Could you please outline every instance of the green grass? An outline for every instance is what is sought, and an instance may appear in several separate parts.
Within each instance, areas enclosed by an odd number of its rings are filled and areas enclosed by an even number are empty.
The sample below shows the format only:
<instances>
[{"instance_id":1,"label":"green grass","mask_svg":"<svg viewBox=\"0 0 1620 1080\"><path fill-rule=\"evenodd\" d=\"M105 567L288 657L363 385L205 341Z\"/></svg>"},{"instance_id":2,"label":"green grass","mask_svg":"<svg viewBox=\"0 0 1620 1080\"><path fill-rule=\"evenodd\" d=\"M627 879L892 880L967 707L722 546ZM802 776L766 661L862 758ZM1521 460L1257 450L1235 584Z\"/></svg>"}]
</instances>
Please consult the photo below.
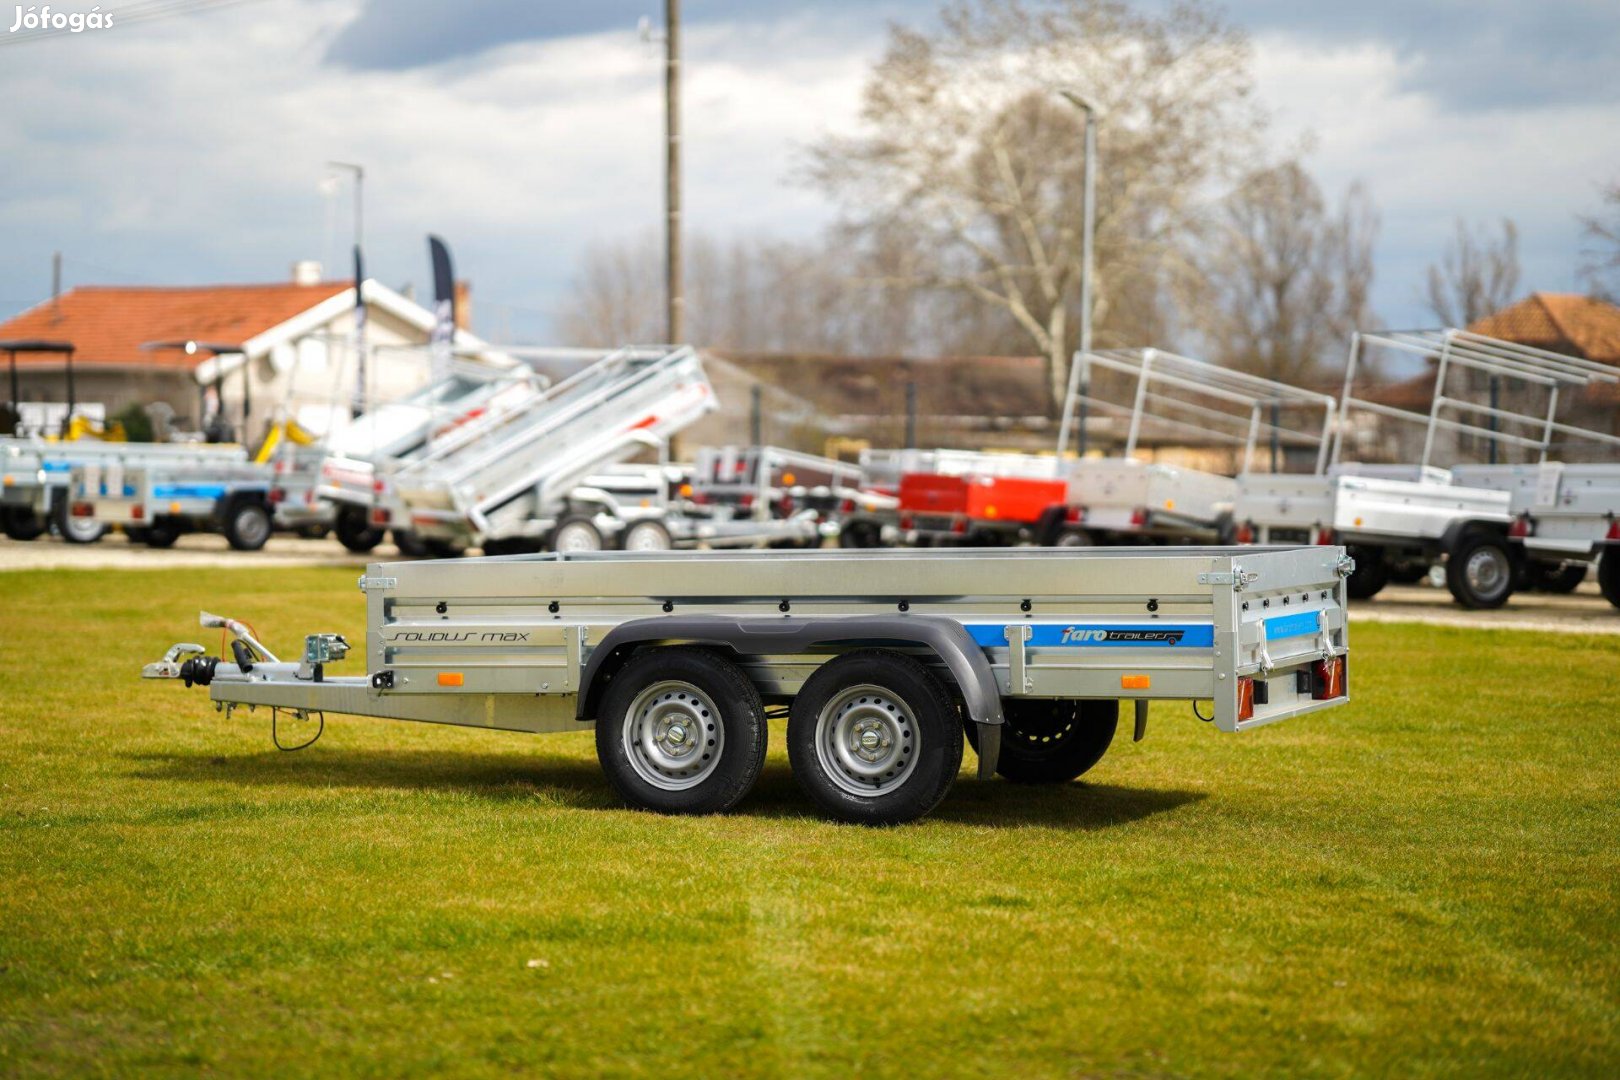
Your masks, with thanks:
<instances>
[{"instance_id":1,"label":"green grass","mask_svg":"<svg viewBox=\"0 0 1620 1080\"><path fill-rule=\"evenodd\" d=\"M778 731L762 783L735 816L676 820L618 809L597 772L588 734L536 737L337 717L315 748L293 755L271 749L265 715L216 716L199 690L137 680L138 666L180 638L217 643L194 626L199 606L247 617L284 653L310 629L363 632L353 570L0 573L0 1076L153 1072L299 1075L810 1076L1614 1076L1620 1069L1620 776L1615 747L1620 640L1368 624L1353 632L1353 705L1240 736L1220 735L1179 708L1156 707L1146 742L1119 741L1086 783L1036 791L964 777L936 813L919 825L879 831L816 819L789 777Z\"/></svg>"}]
</instances>

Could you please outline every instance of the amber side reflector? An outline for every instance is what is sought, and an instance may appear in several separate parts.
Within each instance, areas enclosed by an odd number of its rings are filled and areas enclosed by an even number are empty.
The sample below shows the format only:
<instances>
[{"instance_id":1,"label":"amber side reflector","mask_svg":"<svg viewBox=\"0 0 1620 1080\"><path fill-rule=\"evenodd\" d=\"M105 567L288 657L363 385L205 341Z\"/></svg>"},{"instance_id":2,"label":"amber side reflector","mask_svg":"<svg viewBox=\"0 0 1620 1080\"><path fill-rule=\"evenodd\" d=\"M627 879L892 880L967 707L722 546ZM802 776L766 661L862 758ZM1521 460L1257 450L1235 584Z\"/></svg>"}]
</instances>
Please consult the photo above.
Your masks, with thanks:
<instances>
[{"instance_id":1,"label":"amber side reflector","mask_svg":"<svg viewBox=\"0 0 1620 1080\"><path fill-rule=\"evenodd\" d=\"M1242 676L1238 681L1237 720L1241 722L1252 718L1254 714L1254 679Z\"/></svg>"},{"instance_id":2,"label":"amber side reflector","mask_svg":"<svg viewBox=\"0 0 1620 1080\"><path fill-rule=\"evenodd\" d=\"M1134 690L1145 690L1151 688L1151 677L1146 674L1136 674L1134 675L1122 675L1120 681L1121 689Z\"/></svg>"},{"instance_id":3,"label":"amber side reflector","mask_svg":"<svg viewBox=\"0 0 1620 1080\"><path fill-rule=\"evenodd\" d=\"M462 673L458 672L440 672L437 677L438 685L444 687L461 687L464 683L464 678Z\"/></svg>"}]
</instances>

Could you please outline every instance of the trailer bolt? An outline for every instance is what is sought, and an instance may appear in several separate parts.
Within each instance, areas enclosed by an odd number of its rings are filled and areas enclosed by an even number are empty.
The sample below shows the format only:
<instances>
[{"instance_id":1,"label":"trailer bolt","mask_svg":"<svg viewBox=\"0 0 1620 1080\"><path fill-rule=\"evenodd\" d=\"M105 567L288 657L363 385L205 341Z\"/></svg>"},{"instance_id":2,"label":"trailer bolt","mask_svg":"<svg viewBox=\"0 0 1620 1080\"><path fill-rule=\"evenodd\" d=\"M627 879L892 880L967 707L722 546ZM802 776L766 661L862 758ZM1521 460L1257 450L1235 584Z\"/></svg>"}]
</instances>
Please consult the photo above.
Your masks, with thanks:
<instances>
[{"instance_id":1,"label":"trailer bolt","mask_svg":"<svg viewBox=\"0 0 1620 1080\"><path fill-rule=\"evenodd\" d=\"M1147 612L1157 612L1159 608L1159 601L1155 598L1150 598L1146 605Z\"/></svg>"},{"instance_id":2,"label":"trailer bolt","mask_svg":"<svg viewBox=\"0 0 1620 1080\"><path fill-rule=\"evenodd\" d=\"M549 603L548 608L549 613L555 614L560 611L560 603L554 600Z\"/></svg>"},{"instance_id":3,"label":"trailer bolt","mask_svg":"<svg viewBox=\"0 0 1620 1080\"><path fill-rule=\"evenodd\" d=\"M441 601L436 604L435 609L436 613L441 614L445 614L448 609L447 602Z\"/></svg>"},{"instance_id":4,"label":"trailer bolt","mask_svg":"<svg viewBox=\"0 0 1620 1080\"><path fill-rule=\"evenodd\" d=\"M674 610L674 606L672 602L667 600L663 603L662 608L663 612L668 613L672 612Z\"/></svg>"},{"instance_id":5,"label":"trailer bolt","mask_svg":"<svg viewBox=\"0 0 1620 1080\"><path fill-rule=\"evenodd\" d=\"M1032 611L1032 604L1031 600L1026 598L1020 602L1020 610L1025 613Z\"/></svg>"},{"instance_id":6,"label":"trailer bolt","mask_svg":"<svg viewBox=\"0 0 1620 1080\"><path fill-rule=\"evenodd\" d=\"M778 605L780 611L784 613L789 612L791 608L791 604L788 600L784 599Z\"/></svg>"},{"instance_id":7,"label":"trailer bolt","mask_svg":"<svg viewBox=\"0 0 1620 1080\"><path fill-rule=\"evenodd\" d=\"M897 604L899 612L906 612L910 610L910 605L908 601L902 600Z\"/></svg>"}]
</instances>

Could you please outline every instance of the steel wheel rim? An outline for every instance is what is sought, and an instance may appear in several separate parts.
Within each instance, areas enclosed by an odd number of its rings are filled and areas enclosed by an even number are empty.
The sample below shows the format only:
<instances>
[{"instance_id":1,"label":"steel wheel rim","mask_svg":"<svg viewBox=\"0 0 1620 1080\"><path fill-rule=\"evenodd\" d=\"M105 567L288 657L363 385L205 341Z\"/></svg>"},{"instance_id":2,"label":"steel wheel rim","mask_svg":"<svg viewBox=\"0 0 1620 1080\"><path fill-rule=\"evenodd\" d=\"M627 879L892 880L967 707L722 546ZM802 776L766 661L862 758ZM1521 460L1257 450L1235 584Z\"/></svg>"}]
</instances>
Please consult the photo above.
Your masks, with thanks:
<instances>
[{"instance_id":1,"label":"steel wheel rim","mask_svg":"<svg viewBox=\"0 0 1620 1080\"><path fill-rule=\"evenodd\" d=\"M559 529L554 544L555 550L563 552L601 551L601 540L593 527L576 522L565 525Z\"/></svg>"},{"instance_id":2,"label":"steel wheel rim","mask_svg":"<svg viewBox=\"0 0 1620 1080\"><path fill-rule=\"evenodd\" d=\"M661 526L648 523L643 523L632 527L626 536L625 549L640 551L669 550L671 546L668 536Z\"/></svg>"},{"instance_id":3,"label":"steel wheel rim","mask_svg":"<svg viewBox=\"0 0 1620 1080\"><path fill-rule=\"evenodd\" d=\"M65 517L66 531L76 539L87 540L96 538L102 528L101 522L93 517L81 517L70 514Z\"/></svg>"},{"instance_id":4,"label":"steel wheel rim","mask_svg":"<svg viewBox=\"0 0 1620 1080\"><path fill-rule=\"evenodd\" d=\"M916 767L920 741L917 723L911 708L892 691L872 684L860 684L841 691L823 706L817 718L815 745L818 762L829 779L846 793L866 798L884 795L903 786Z\"/></svg>"},{"instance_id":5,"label":"steel wheel rim","mask_svg":"<svg viewBox=\"0 0 1620 1080\"><path fill-rule=\"evenodd\" d=\"M245 508L238 511L235 521L235 527L237 534L242 541L251 545L257 545L268 540L270 529L268 518L250 508Z\"/></svg>"},{"instance_id":6,"label":"steel wheel rim","mask_svg":"<svg viewBox=\"0 0 1620 1080\"><path fill-rule=\"evenodd\" d=\"M1483 548L1470 553L1465 566L1465 575L1470 586L1475 592L1483 596L1491 596L1499 592L1508 579L1509 569L1505 555L1497 548Z\"/></svg>"},{"instance_id":7,"label":"steel wheel rim","mask_svg":"<svg viewBox=\"0 0 1620 1080\"><path fill-rule=\"evenodd\" d=\"M626 712L621 735L623 747L633 769L642 780L663 791L687 790L705 781L719 765L724 748L725 734L720 712L709 697L690 682L667 680L651 684L638 694Z\"/></svg>"}]
</instances>

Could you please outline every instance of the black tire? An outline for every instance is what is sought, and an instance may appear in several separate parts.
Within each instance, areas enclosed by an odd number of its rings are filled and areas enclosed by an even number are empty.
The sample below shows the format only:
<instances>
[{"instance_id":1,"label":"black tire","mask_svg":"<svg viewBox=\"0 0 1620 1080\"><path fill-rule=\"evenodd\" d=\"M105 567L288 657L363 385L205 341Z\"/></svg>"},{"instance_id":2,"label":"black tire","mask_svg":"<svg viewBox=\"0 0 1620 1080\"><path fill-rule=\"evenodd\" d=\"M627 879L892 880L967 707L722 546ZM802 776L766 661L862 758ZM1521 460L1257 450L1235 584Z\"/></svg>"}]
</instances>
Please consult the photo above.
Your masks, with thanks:
<instances>
[{"instance_id":1,"label":"black tire","mask_svg":"<svg viewBox=\"0 0 1620 1080\"><path fill-rule=\"evenodd\" d=\"M147 544L150 530L146 527L136 526L124 526L124 533L126 538L130 544Z\"/></svg>"},{"instance_id":2,"label":"black tire","mask_svg":"<svg viewBox=\"0 0 1620 1080\"><path fill-rule=\"evenodd\" d=\"M423 558L428 556L430 552L428 544L411 531L395 529L390 532L390 537L394 545L401 555L411 558Z\"/></svg>"},{"instance_id":3,"label":"black tire","mask_svg":"<svg viewBox=\"0 0 1620 1080\"><path fill-rule=\"evenodd\" d=\"M1055 546L1062 547L1091 547L1096 546L1096 538L1089 532L1083 529L1069 528L1059 532L1055 542Z\"/></svg>"},{"instance_id":4,"label":"black tire","mask_svg":"<svg viewBox=\"0 0 1620 1080\"><path fill-rule=\"evenodd\" d=\"M1447 557L1446 574L1448 587L1456 602L1465 608L1479 610L1501 608L1512 594L1517 576L1512 553L1505 538L1489 531L1473 531L1464 534Z\"/></svg>"},{"instance_id":5,"label":"black tire","mask_svg":"<svg viewBox=\"0 0 1620 1080\"><path fill-rule=\"evenodd\" d=\"M606 544L599 529L588 517L576 515L565 518L557 524L547 542L548 549L565 553L600 551L605 549Z\"/></svg>"},{"instance_id":6,"label":"black tire","mask_svg":"<svg viewBox=\"0 0 1620 1080\"><path fill-rule=\"evenodd\" d=\"M1356 562L1355 570L1347 580L1347 593L1351 599L1364 600L1372 598L1387 585L1389 578L1388 564L1384 561L1382 552L1375 548L1351 547L1347 552Z\"/></svg>"},{"instance_id":7,"label":"black tire","mask_svg":"<svg viewBox=\"0 0 1620 1080\"><path fill-rule=\"evenodd\" d=\"M672 814L709 814L727 811L748 793L760 773L767 746L767 729L763 705L755 687L735 664L702 649L670 646L637 653L612 678L597 714L596 751L603 771L619 796L632 807ZM666 736L680 725L682 738L674 742L651 735L662 723ZM701 742L691 742L691 725L701 725L696 733ZM689 765L682 769L683 755L692 755Z\"/></svg>"},{"instance_id":8,"label":"black tire","mask_svg":"<svg viewBox=\"0 0 1620 1080\"><path fill-rule=\"evenodd\" d=\"M1525 565L1524 584L1531 590L1552 594L1567 594L1573 592L1586 579L1588 567L1585 563L1575 562L1559 564L1532 561Z\"/></svg>"},{"instance_id":9,"label":"black tire","mask_svg":"<svg viewBox=\"0 0 1620 1080\"><path fill-rule=\"evenodd\" d=\"M157 518L145 530L144 542L150 547L156 549L167 549L173 546L181 534L181 528L176 522L168 518Z\"/></svg>"},{"instance_id":10,"label":"black tire","mask_svg":"<svg viewBox=\"0 0 1620 1080\"><path fill-rule=\"evenodd\" d=\"M369 513L365 507L346 505L338 509L334 522L334 531L340 543L348 550L355 553L369 553L382 541L384 534L383 530L372 527L369 522Z\"/></svg>"},{"instance_id":11,"label":"black tire","mask_svg":"<svg viewBox=\"0 0 1620 1080\"><path fill-rule=\"evenodd\" d=\"M822 665L807 679L791 706L788 731L788 752L796 779L811 800L826 814L844 821L872 825L889 825L914 820L929 812L943 799L960 770L963 742L962 720L947 690L920 662L903 654L877 648L847 653ZM842 728L863 739L869 731L877 737L865 751L851 741L838 748ZM874 757L855 760L869 751Z\"/></svg>"},{"instance_id":12,"label":"black tire","mask_svg":"<svg viewBox=\"0 0 1620 1080\"><path fill-rule=\"evenodd\" d=\"M1606 547L1598 565L1598 583L1603 596L1616 608L1620 608L1620 545L1611 545Z\"/></svg>"},{"instance_id":13,"label":"black tire","mask_svg":"<svg viewBox=\"0 0 1620 1080\"><path fill-rule=\"evenodd\" d=\"M0 523L6 536L15 541L31 541L42 535L47 529L47 524L30 510L21 506L0 511Z\"/></svg>"},{"instance_id":14,"label":"black tire","mask_svg":"<svg viewBox=\"0 0 1620 1080\"><path fill-rule=\"evenodd\" d=\"M1111 744L1117 729L1120 703L1116 700L1084 700L1004 699L1003 706L1006 722L1003 728L996 772L1007 780L1018 783L1045 784L1066 783L1081 776L1097 764ZM977 753L977 726L970 722L964 725L967 739Z\"/></svg>"},{"instance_id":15,"label":"black tire","mask_svg":"<svg viewBox=\"0 0 1620 1080\"><path fill-rule=\"evenodd\" d=\"M881 546L881 526L872 521L862 521L850 522L841 526L838 535L838 546L842 548L859 549L875 548Z\"/></svg>"},{"instance_id":16,"label":"black tire","mask_svg":"<svg viewBox=\"0 0 1620 1080\"><path fill-rule=\"evenodd\" d=\"M269 510L263 504L253 501L243 500L234 504L227 510L222 530L227 541L233 549L240 551L256 551L263 548L273 532L273 520Z\"/></svg>"},{"instance_id":17,"label":"black tire","mask_svg":"<svg viewBox=\"0 0 1620 1080\"><path fill-rule=\"evenodd\" d=\"M107 526L92 518L75 517L72 513L72 503L68 498L64 497L56 500L52 508L52 523L57 534L66 542L72 544L89 544L99 542L107 531Z\"/></svg>"},{"instance_id":18,"label":"black tire","mask_svg":"<svg viewBox=\"0 0 1620 1080\"><path fill-rule=\"evenodd\" d=\"M323 525L306 525L298 527L295 531L295 535L302 539L309 540L320 540L325 538L330 531L328 527Z\"/></svg>"},{"instance_id":19,"label":"black tire","mask_svg":"<svg viewBox=\"0 0 1620 1080\"><path fill-rule=\"evenodd\" d=\"M486 556L496 556L539 553L544 547L539 541L524 537L502 539L490 539L483 542L481 546L482 553Z\"/></svg>"},{"instance_id":20,"label":"black tire","mask_svg":"<svg viewBox=\"0 0 1620 1080\"><path fill-rule=\"evenodd\" d=\"M436 539L430 539L422 541L429 555L437 559L453 559L460 558L465 554L466 548L452 541Z\"/></svg>"}]
</instances>

